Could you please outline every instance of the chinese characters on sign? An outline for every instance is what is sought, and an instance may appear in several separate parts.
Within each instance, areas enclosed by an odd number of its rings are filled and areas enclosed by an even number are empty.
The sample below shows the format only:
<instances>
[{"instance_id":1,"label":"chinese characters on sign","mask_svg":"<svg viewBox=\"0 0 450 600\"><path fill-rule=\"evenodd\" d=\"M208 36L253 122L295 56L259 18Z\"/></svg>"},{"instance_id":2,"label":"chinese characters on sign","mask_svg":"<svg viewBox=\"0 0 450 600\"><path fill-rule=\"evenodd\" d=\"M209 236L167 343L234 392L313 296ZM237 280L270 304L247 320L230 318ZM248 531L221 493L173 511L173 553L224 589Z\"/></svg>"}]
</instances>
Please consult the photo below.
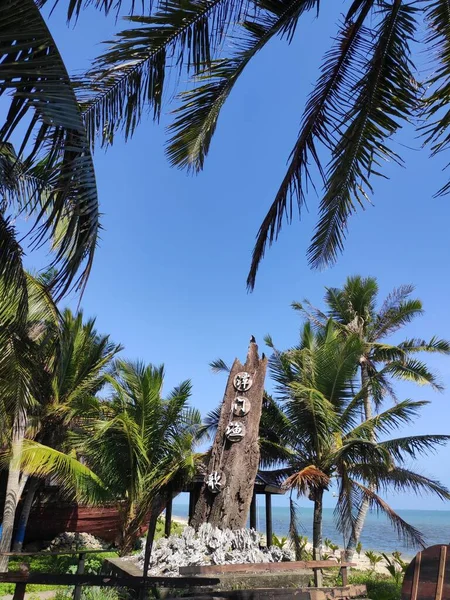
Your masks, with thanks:
<instances>
[{"instance_id":1,"label":"chinese characters on sign","mask_svg":"<svg viewBox=\"0 0 450 600\"><path fill-rule=\"evenodd\" d=\"M235 389L241 392L248 391L252 385L253 381L249 373L245 372L239 372L234 378L234 385Z\"/></svg>"},{"instance_id":2,"label":"chinese characters on sign","mask_svg":"<svg viewBox=\"0 0 450 600\"><path fill-rule=\"evenodd\" d=\"M226 428L225 435L229 441L234 442L240 441L244 437L245 433L245 427L242 423L235 421L231 421Z\"/></svg>"},{"instance_id":3,"label":"chinese characters on sign","mask_svg":"<svg viewBox=\"0 0 450 600\"><path fill-rule=\"evenodd\" d=\"M219 493L223 488L225 483L225 479L223 475L218 473L216 470L208 475L206 482L208 489L213 493Z\"/></svg>"},{"instance_id":4,"label":"chinese characters on sign","mask_svg":"<svg viewBox=\"0 0 450 600\"><path fill-rule=\"evenodd\" d=\"M249 401L247 398L240 396L236 396L233 406L233 414L236 416L242 417L248 414L250 410L251 406Z\"/></svg>"}]
</instances>

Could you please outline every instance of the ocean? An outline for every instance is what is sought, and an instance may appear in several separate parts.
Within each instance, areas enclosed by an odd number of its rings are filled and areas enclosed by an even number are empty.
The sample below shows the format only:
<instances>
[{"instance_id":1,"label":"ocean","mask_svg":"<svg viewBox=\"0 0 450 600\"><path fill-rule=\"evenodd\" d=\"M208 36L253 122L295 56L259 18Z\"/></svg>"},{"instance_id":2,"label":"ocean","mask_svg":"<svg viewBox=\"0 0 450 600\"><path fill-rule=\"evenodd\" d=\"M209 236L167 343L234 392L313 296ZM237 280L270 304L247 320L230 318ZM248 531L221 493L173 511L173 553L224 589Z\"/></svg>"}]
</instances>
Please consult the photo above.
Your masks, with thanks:
<instances>
[{"instance_id":1,"label":"ocean","mask_svg":"<svg viewBox=\"0 0 450 600\"><path fill-rule=\"evenodd\" d=\"M405 557L413 557L418 549L405 546L398 538L396 532L391 524L384 515L370 512L367 517L361 540L364 551L371 550L390 553L395 550L401 551ZM414 510L397 510L398 514L408 523L419 529L423 536L427 546L450 543L450 511ZM289 507L274 506L272 510L273 520L273 531L278 536L287 535L289 526ZM344 543L342 536L335 528L332 508L325 508L323 514L323 535L342 547ZM299 517L299 533L312 539L312 508L299 507L298 511ZM265 509L264 505L258 506L257 515L257 528L260 532L265 533ZM173 515L185 518L188 516L188 505L173 503Z\"/></svg>"}]
</instances>

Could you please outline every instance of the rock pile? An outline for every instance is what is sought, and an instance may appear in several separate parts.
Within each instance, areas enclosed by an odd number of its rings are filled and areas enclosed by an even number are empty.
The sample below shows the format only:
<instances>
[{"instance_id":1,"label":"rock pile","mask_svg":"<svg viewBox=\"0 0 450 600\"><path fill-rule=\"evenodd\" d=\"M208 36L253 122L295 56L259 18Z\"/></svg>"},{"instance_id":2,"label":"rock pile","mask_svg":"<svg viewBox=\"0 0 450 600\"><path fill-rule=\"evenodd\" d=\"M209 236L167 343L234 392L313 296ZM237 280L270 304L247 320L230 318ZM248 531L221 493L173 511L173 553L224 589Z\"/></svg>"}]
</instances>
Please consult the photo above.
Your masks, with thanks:
<instances>
[{"instance_id":1,"label":"rock pile","mask_svg":"<svg viewBox=\"0 0 450 600\"><path fill-rule=\"evenodd\" d=\"M70 551L75 551L79 549L98 550L108 549L109 545L98 538L90 534L81 532L82 533L74 532L64 532L55 537L45 551L61 552Z\"/></svg>"},{"instance_id":2,"label":"rock pile","mask_svg":"<svg viewBox=\"0 0 450 600\"><path fill-rule=\"evenodd\" d=\"M180 535L173 535L168 538L161 538L153 548L148 575L178 576L178 569L183 566L277 562L294 560L293 552L288 549L283 549L273 546L269 548L260 547L260 536L254 529L228 530L221 530L205 522L196 533L192 527L186 527ZM138 565L143 569L144 551L138 557Z\"/></svg>"}]
</instances>

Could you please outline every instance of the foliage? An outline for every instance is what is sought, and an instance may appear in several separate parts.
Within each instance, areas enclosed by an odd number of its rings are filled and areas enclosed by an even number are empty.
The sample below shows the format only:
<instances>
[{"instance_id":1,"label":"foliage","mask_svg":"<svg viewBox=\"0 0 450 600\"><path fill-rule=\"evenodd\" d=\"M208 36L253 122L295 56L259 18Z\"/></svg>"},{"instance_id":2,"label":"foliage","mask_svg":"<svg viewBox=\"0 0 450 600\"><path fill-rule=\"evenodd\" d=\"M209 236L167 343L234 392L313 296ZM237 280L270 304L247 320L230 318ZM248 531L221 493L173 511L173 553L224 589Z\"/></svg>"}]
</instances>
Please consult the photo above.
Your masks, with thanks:
<instances>
[{"instance_id":1,"label":"foliage","mask_svg":"<svg viewBox=\"0 0 450 600\"><path fill-rule=\"evenodd\" d=\"M193 450L200 430L201 419L199 412L189 406L191 384L187 380L174 388L166 399L161 396L164 379L164 366L156 367L138 362L117 360L108 379L112 389L112 396L99 407L97 417L91 420L89 426L72 436L75 445L93 470L102 480L113 497L121 501L120 523L117 541L122 555L131 551L150 512L158 516L164 507L168 493L182 488L185 481L194 475L199 457Z\"/></svg>"},{"instance_id":2,"label":"foliage","mask_svg":"<svg viewBox=\"0 0 450 600\"><path fill-rule=\"evenodd\" d=\"M355 549L358 556L361 556L362 548L362 542L360 541L358 541Z\"/></svg>"},{"instance_id":3,"label":"foliage","mask_svg":"<svg viewBox=\"0 0 450 600\"><path fill-rule=\"evenodd\" d=\"M365 556L369 559L370 564L373 570L377 569L376 568L376 565L382 561L384 557L370 550L369 550L365 552Z\"/></svg>"},{"instance_id":4,"label":"foliage","mask_svg":"<svg viewBox=\"0 0 450 600\"><path fill-rule=\"evenodd\" d=\"M270 368L279 399L283 404L289 423L286 433L288 443L292 450L291 466L294 472L286 481L285 485L314 500L329 486L331 478L336 478L340 486L336 514L338 528L348 534L354 523L354 511L365 498L378 510L384 511L398 532L414 543L422 543L421 534L398 516L373 489L385 489L390 486L436 493L442 498L449 498L449 492L437 482L412 473L403 467L402 462L409 459L410 451L416 443L422 444L415 436L373 444L371 437L374 432L388 433L411 420L423 406L422 402L404 401L359 425L363 396L354 392L354 379L363 344L358 336L343 337L330 320L324 329L314 330L308 322L301 331L299 344L283 353L275 349L270 361ZM448 437L438 437L438 443L443 443ZM434 435L428 439L433 444ZM371 490L367 484L375 486Z\"/></svg>"},{"instance_id":5,"label":"foliage","mask_svg":"<svg viewBox=\"0 0 450 600\"><path fill-rule=\"evenodd\" d=\"M61 56L37 4L32 0L9 0L0 6L1 39L0 48L0 91L5 103L5 118L0 130L2 149L0 153L0 189L2 197L0 212L1 246L0 276L13 281L25 305L26 293L22 261L23 250L16 240L17 236L13 224L16 217L23 214L32 218L32 225L26 238L31 249L50 243L53 270L52 288L60 297L72 288L84 289L91 269L100 225L96 180L90 145L81 111L69 76Z\"/></svg>"},{"instance_id":6,"label":"foliage","mask_svg":"<svg viewBox=\"0 0 450 600\"><path fill-rule=\"evenodd\" d=\"M336 551L339 550L339 545L333 543L329 538L325 538L324 541L324 545L332 551L333 555L335 555Z\"/></svg>"},{"instance_id":7,"label":"foliage","mask_svg":"<svg viewBox=\"0 0 450 600\"><path fill-rule=\"evenodd\" d=\"M349 583L354 584L365 584L367 587L367 596L373 600L400 600L401 596L401 583L394 581L391 577L377 573L361 571L360 572L353 570L349 576Z\"/></svg>"},{"instance_id":8,"label":"foliage","mask_svg":"<svg viewBox=\"0 0 450 600\"><path fill-rule=\"evenodd\" d=\"M318 222L308 254L311 264L318 266L334 262L343 247L350 217L370 200L374 178L386 176L383 166L386 161L402 164L395 135L407 124L416 124L423 133L423 141L433 155L449 147L447 96L449 73L449 30L446 0L435 0L422 4L401 1L349 0L318 73L316 82L304 106L300 128L288 160L288 167L258 232L248 282L249 288L254 286L257 269L267 247L278 237L285 217L291 222L295 204L302 214L310 188L321 193ZM255 0L251 1L191 0L180 5L174 2L143 3L140 13L125 17L125 28L114 37L81 82L80 93L85 119L92 137L99 136L104 144L110 144L119 130L129 137L136 129L146 108L159 119L168 74L178 70L183 81L192 76L187 92L181 93L169 131L168 156L173 165L196 171L202 169L224 105L234 90L237 82L259 51L276 38L291 43L300 19L321 14L318 0ZM411 51L423 28L425 33L421 38L432 66L418 70L411 58ZM83 3L78 0L69 2L69 18L78 15ZM94 3L107 12L113 4L109 1ZM449 193L450 187L447 183L437 193Z\"/></svg>"},{"instance_id":9,"label":"foliage","mask_svg":"<svg viewBox=\"0 0 450 600\"><path fill-rule=\"evenodd\" d=\"M406 339L395 344L390 343L390 337L423 313L423 306L419 299L412 297L415 288L410 285L402 285L392 291L383 302L379 302L379 292L377 280L372 277L353 276L348 278L341 288L326 288L325 299L326 311L316 308L308 300L293 304L294 309L299 310L311 323L316 328L325 329L330 318L344 337L358 339L361 346L361 353L356 358L360 381L354 384L362 398L361 408L364 419L369 423L375 412L379 411L384 401L388 398L398 402L393 384L397 379L422 385L430 385L436 390L443 390L440 382L424 361L417 358L419 354L450 353L450 343L446 340L433 337L428 341L421 339ZM353 529L350 535L347 550L351 553L355 550L362 529L369 504L369 497L359 506ZM413 459L423 451L429 451L434 442L438 445L445 442L444 438L419 437L408 447ZM368 432L370 439L375 443L378 435L385 435L390 432L382 430ZM386 442L386 449L396 461L398 456L394 447L397 442L393 444Z\"/></svg>"},{"instance_id":10,"label":"foliage","mask_svg":"<svg viewBox=\"0 0 450 600\"><path fill-rule=\"evenodd\" d=\"M386 568L396 583L401 584L405 573L409 563L405 562L401 557L401 553L397 551L393 552L391 557L384 553L382 555L385 560L386 564Z\"/></svg>"},{"instance_id":11,"label":"foliage","mask_svg":"<svg viewBox=\"0 0 450 600\"><path fill-rule=\"evenodd\" d=\"M289 539L285 536L283 536L280 538L276 536L278 535L272 534L272 545L273 545L281 549L284 547L288 540Z\"/></svg>"},{"instance_id":12,"label":"foliage","mask_svg":"<svg viewBox=\"0 0 450 600\"><path fill-rule=\"evenodd\" d=\"M21 564L26 564L30 572L41 573L57 573L64 574L72 572L77 567L78 559L78 555L65 555L57 556L53 555L45 556L41 555L35 556L26 556L19 558L11 558L9 565L9 571L19 570ZM100 574L101 567L105 559L117 557L117 552L93 554L87 555L85 563L87 569L89 567L91 573ZM14 594L15 584L0 584L0 596L8 594ZM35 584L27 585L27 591L33 592L46 591L52 587ZM65 592L60 588L56 588L61 596L65 596Z\"/></svg>"},{"instance_id":13,"label":"foliage","mask_svg":"<svg viewBox=\"0 0 450 600\"><path fill-rule=\"evenodd\" d=\"M165 517L159 517L157 521L155 533L155 541L165 536ZM183 531L186 526L181 523L177 522L172 519L171 528L171 535L180 535Z\"/></svg>"}]
</instances>

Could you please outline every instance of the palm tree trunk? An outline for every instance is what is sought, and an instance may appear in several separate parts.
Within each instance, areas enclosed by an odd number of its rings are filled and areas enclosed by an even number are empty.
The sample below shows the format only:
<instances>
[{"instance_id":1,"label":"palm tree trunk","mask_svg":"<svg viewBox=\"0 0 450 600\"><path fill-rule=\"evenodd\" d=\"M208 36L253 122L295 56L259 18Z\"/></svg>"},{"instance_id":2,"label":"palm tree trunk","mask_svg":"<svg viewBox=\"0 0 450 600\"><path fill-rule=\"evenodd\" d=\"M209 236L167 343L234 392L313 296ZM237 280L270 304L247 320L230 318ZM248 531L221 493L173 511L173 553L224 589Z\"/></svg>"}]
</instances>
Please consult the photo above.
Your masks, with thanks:
<instances>
[{"instance_id":1,"label":"palm tree trunk","mask_svg":"<svg viewBox=\"0 0 450 600\"><path fill-rule=\"evenodd\" d=\"M8 570L9 557L5 556L1 556L1 553L9 552L11 549L11 543L13 532L16 510L26 479L27 478L21 476L20 465L20 460L25 432L26 420L26 412L22 410L16 415L13 426L12 444L11 448L12 452L9 467L4 508L3 513L1 539L0 538L0 573Z\"/></svg>"},{"instance_id":2,"label":"palm tree trunk","mask_svg":"<svg viewBox=\"0 0 450 600\"><path fill-rule=\"evenodd\" d=\"M314 492L314 505L313 528L313 560L321 560L322 548L322 525L323 503L323 489L319 489Z\"/></svg>"},{"instance_id":3,"label":"palm tree trunk","mask_svg":"<svg viewBox=\"0 0 450 600\"><path fill-rule=\"evenodd\" d=\"M34 499L39 486L39 478L32 478L29 483L28 489L19 518L18 526L13 546L13 552L21 552L22 550L24 539L29 518Z\"/></svg>"},{"instance_id":4,"label":"palm tree trunk","mask_svg":"<svg viewBox=\"0 0 450 600\"><path fill-rule=\"evenodd\" d=\"M151 555L156 529L158 517L159 515L157 511L153 511L150 518L147 534L145 550L143 571L144 577L146 577L150 562Z\"/></svg>"},{"instance_id":5,"label":"palm tree trunk","mask_svg":"<svg viewBox=\"0 0 450 600\"><path fill-rule=\"evenodd\" d=\"M362 532L369 506L369 499L363 499L356 518L354 527L351 533L346 550L346 559L351 561L353 557ZM364 395L363 399L364 405L364 420L372 419L372 407L370 395L367 389L369 381L369 377L366 359L362 358L360 362L361 368L361 386L364 391ZM375 441L375 434L371 434L372 441Z\"/></svg>"}]
</instances>

